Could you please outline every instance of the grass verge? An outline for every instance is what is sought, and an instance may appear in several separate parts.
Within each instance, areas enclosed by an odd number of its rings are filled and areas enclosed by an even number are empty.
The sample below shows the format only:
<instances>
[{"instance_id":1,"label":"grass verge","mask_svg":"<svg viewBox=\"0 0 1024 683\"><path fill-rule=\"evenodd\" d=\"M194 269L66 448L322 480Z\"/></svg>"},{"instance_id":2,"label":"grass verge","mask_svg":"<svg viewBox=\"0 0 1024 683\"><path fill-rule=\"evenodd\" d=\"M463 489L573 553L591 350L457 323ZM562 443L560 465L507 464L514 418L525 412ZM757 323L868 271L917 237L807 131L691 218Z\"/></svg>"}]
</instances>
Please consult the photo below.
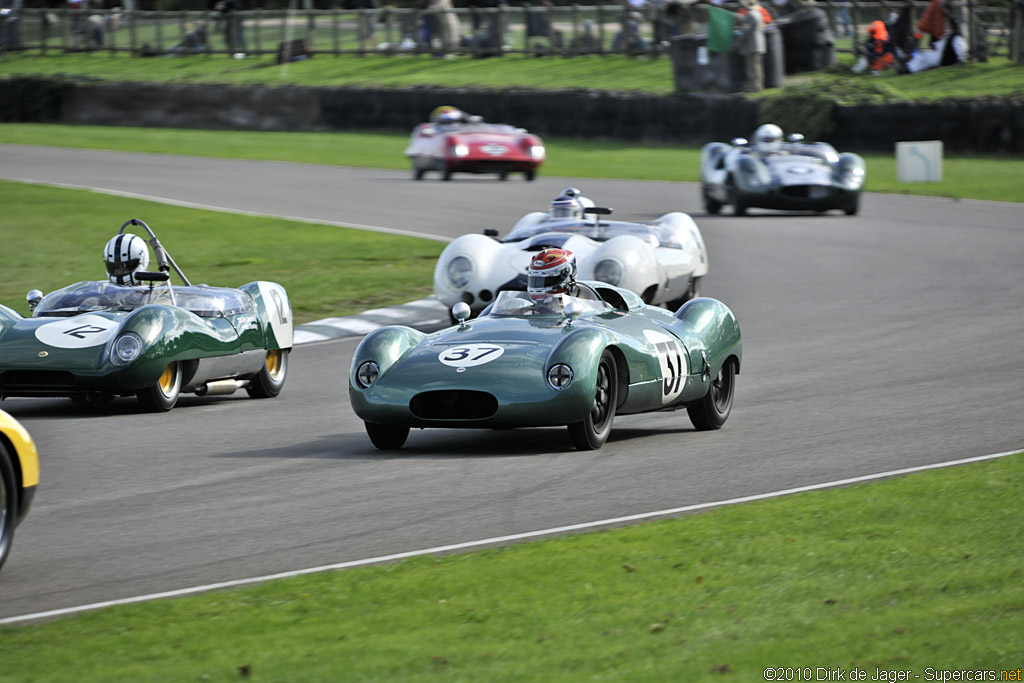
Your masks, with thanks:
<instances>
[{"instance_id":1,"label":"grass verge","mask_svg":"<svg viewBox=\"0 0 1024 683\"><path fill-rule=\"evenodd\" d=\"M78 281L105 278L101 248L127 218L140 218L150 225L192 282L234 287L256 280L279 281L288 290L297 323L403 303L432 293L433 267L444 246L442 242L313 224L192 209L83 191L0 181L0 195L4 209L0 214L0 232L4 237L0 258L0 302L28 315L23 299L31 287L48 292ZM40 244L46 245L44 260L24 258L24 254L38 254Z\"/></svg>"},{"instance_id":2,"label":"grass verge","mask_svg":"<svg viewBox=\"0 0 1024 683\"><path fill-rule=\"evenodd\" d=\"M49 145L121 151L283 161L397 169L410 167L403 153L409 136L382 132L342 133L311 133L222 131L31 124L0 124L0 143ZM621 142L547 139L548 159L540 173L552 176L610 178L698 182L699 178L699 148L676 146L647 146ZM868 171L867 191L914 195L928 195L1002 201L1024 202L1024 159L1018 157L947 155L943 160L943 181L930 183L899 183L894 154L864 154ZM549 198L539 196L537 206L542 206ZM519 216L509 216L509 226Z\"/></svg>"},{"instance_id":3,"label":"grass verge","mask_svg":"<svg viewBox=\"0 0 1024 683\"><path fill-rule=\"evenodd\" d=\"M424 55L389 56L323 55L304 61L277 66L271 56L238 60L223 55L176 58L144 59L98 52L87 54L12 54L0 63L0 76L56 76L114 82L135 81L167 83L219 83L235 85L282 85L399 87L414 86L551 89L580 88L671 94L674 88L670 58L627 57L619 55L540 58L512 55L496 59L474 59L470 57L439 59ZM1024 78L1019 67L1005 58L994 58L984 63L975 62L908 75L887 72L879 75L853 74L845 64L854 61L851 55L843 54L832 70L786 76L786 84L815 82L826 92L853 81L868 81L885 89L892 98L923 101L936 99L1024 95ZM760 93L757 97L774 97L786 91L782 88Z\"/></svg>"},{"instance_id":4,"label":"grass verge","mask_svg":"<svg viewBox=\"0 0 1024 683\"><path fill-rule=\"evenodd\" d=\"M36 625L0 627L0 655L5 681L84 681L251 680L352 681L499 680L758 681L765 667L825 667L865 671L870 681L881 671L908 671L926 680L930 670L1016 670L1022 661L1019 634L1024 631L1024 537L1019 532L1024 516L1015 502L1024 483L1024 453L994 461L926 472L866 485L801 494L631 527L540 541L462 555L417 557L394 564L312 575L185 598L114 607Z\"/></svg>"}]
</instances>

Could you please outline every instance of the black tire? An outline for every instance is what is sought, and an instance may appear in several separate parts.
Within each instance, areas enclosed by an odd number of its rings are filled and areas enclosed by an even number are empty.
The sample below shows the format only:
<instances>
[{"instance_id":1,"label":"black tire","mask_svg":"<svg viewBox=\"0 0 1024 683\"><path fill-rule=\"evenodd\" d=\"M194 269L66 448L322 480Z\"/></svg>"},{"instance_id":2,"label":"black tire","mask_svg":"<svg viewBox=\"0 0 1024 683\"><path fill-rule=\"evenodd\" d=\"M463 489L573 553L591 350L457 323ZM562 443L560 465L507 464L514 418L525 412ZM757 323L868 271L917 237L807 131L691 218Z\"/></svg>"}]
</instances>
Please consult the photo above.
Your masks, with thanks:
<instances>
[{"instance_id":1,"label":"black tire","mask_svg":"<svg viewBox=\"0 0 1024 683\"><path fill-rule=\"evenodd\" d=\"M276 397L282 391L287 374L289 353L288 349L267 350L265 363L259 374L251 378L246 390L250 397L259 399Z\"/></svg>"},{"instance_id":2,"label":"black tire","mask_svg":"<svg viewBox=\"0 0 1024 683\"><path fill-rule=\"evenodd\" d=\"M508 179L508 172L501 172L497 175L499 176L499 180L503 181L507 181Z\"/></svg>"},{"instance_id":3,"label":"black tire","mask_svg":"<svg viewBox=\"0 0 1024 683\"><path fill-rule=\"evenodd\" d=\"M713 198L708 194L706 189L702 188L702 195L703 205L706 213L713 215L718 214L721 210L723 204Z\"/></svg>"},{"instance_id":4,"label":"black tire","mask_svg":"<svg viewBox=\"0 0 1024 683\"><path fill-rule=\"evenodd\" d=\"M427 171L415 162L413 164L413 174L414 180L418 181L422 180L426 172Z\"/></svg>"},{"instance_id":5,"label":"black tire","mask_svg":"<svg viewBox=\"0 0 1024 683\"><path fill-rule=\"evenodd\" d=\"M843 209L845 214L848 216L852 216L857 214L859 210L859 196L857 196Z\"/></svg>"},{"instance_id":6,"label":"black tire","mask_svg":"<svg viewBox=\"0 0 1024 683\"><path fill-rule=\"evenodd\" d=\"M718 374L712 381L707 393L702 398L687 404L687 412L695 428L699 431L715 430L721 428L729 416L733 403L735 384L735 363L731 359L726 361Z\"/></svg>"},{"instance_id":7,"label":"black tire","mask_svg":"<svg viewBox=\"0 0 1024 683\"><path fill-rule=\"evenodd\" d=\"M735 186L729 186L729 203L732 207L733 213L735 216L742 217L746 215L747 206L746 205L740 196Z\"/></svg>"},{"instance_id":8,"label":"black tire","mask_svg":"<svg viewBox=\"0 0 1024 683\"><path fill-rule=\"evenodd\" d=\"M441 175L443 181L450 181L452 178L452 172L448 166L445 162L441 162Z\"/></svg>"},{"instance_id":9,"label":"black tire","mask_svg":"<svg viewBox=\"0 0 1024 683\"><path fill-rule=\"evenodd\" d=\"M595 450L600 448L606 441L610 433L614 419L617 402L618 378L615 357L607 348L603 353L598 365L594 401L594 406L585 419L581 422L568 425L570 436L575 447L579 450Z\"/></svg>"},{"instance_id":10,"label":"black tire","mask_svg":"<svg viewBox=\"0 0 1024 683\"><path fill-rule=\"evenodd\" d=\"M15 527L17 523L18 493L14 476L14 469L8 453L3 444L0 444L0 567L2 567L9 553L12 544Z\"/></svg>"},{"instance_id":11,"label":"black tire","mask_svg":"<svg viewBox=\"0 0 1024 683\"><path fill-rule=\"evenodd\" d=\"M181 384L182 379L180 365L176 363L171 363L166 368L157 383L152 386L137 392L137 398L145 409L150 412L166 412L171 410L175 405L180 394Z\"/></svg>"},{"instance_id":12,"label":"black tire","mask_svg":"<svg viewBox=\"0 0 1024 683\"><path fill-rule=\"evenodd\" d=\"M531 182L535 180L536 176L536 171L531 169L531 170L524 171L524 176L525 180Z\"/></svg>"},{"instance_id":13,"label":"black tire","mask_svg":"<svg viewBox=\"0 0 1024 683\"><path fill-rule=\"evenodd\" d=\"M391 425L385 425L376 423L364 422L368 436L375 447L381 450L399 450L404 444L410 431L408 427L402 427Z\"/></svg>"}]
</instances>

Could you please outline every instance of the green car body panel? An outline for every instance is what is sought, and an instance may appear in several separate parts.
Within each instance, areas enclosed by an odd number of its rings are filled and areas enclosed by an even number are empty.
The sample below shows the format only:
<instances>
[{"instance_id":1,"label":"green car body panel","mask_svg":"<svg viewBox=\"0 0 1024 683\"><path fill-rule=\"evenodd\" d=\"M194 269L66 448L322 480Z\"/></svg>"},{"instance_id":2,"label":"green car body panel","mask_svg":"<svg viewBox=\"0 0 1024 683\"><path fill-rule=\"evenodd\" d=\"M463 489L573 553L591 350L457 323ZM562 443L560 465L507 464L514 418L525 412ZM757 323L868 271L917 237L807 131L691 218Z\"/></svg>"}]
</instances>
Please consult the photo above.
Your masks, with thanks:
<instances>
[{"instance_id":1,"label":"green car body panel","mask_svg":"<svg viewBox=\"0 0 1024 683\"><path fill-rule=\"evenodd\" d=\"M0 396L48 396L129 395L156 384L170 363L182 364L182 391L192 391L210 381L251 376L262 370L267 350L291 348L293 328L290 306L284 289L276 283L254 282L237 289L196 286L174 286L175 304L169 303L163 288L149 289L160 302L137 305L140 288L122 288L136 298L120 307L113 298L118 288L105 282L82 282L53 292L42 300L33 317L27 318L0 304ZM143 346L139 356L127 363L114 362L113 343L128 333L137 335ZM81 303L95 293L101 302L88 308ZM228 303L219 310L210 304ZM60 308L60 302L68 302L68 308Z\"/></svg>"},{"instance_id":2,"label":"green car body panel","mask_svg":"<svg viewBox=\"0 0 1024 683\"><path fill-rule=\"evenodd\" d=\"M606 302L603 309L584 312L570 324L563 314L536 316L500 316L488 311L468 323L427 334L402 326L385 327L368 334L356 349L350 370L350 402L356 414L368 423L406 427L498 428L565 425L583 421L593 408L599 361L606 348L615 356L618 376L618 415L680 408L706 395L712 379L731 357L738 372L742 354L740 330L733 313L720 301L701 297L687 302L676 313L644 304L635 293L601 283L585 283ZM548 370L559 363L570 366L574 379L560 390L548 383ZM431 404L433 397L452 392L468 392L465 406L449 409ZM368 388L358 378L360 365L371 360L379 366L379 375ZM502 296L519 296L524 293L502 292Z\"/></svg>"}]
</instances>

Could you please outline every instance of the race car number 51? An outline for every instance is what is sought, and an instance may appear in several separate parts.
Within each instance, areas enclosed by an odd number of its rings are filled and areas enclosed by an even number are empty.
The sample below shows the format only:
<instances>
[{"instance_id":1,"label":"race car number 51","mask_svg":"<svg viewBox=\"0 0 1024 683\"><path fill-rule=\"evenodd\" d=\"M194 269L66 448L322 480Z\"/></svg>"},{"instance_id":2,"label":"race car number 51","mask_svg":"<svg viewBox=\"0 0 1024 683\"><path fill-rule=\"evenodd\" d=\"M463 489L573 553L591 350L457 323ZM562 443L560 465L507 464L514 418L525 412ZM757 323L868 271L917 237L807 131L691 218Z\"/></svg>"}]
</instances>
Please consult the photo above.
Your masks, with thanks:
<instances>
[{"instance_id":1,"label":"race car number 51","mask_svg":"<svg viewBox=\"0 0 1024 683\"><path fill-rule=\"evenodd\" d=\"M444 350L438 356L439 361L446 365L459 368L470 367L484 364L496 359L504 353L504 348L495 344L473 343L451 347Z\"/></svg>"}]
</instances>

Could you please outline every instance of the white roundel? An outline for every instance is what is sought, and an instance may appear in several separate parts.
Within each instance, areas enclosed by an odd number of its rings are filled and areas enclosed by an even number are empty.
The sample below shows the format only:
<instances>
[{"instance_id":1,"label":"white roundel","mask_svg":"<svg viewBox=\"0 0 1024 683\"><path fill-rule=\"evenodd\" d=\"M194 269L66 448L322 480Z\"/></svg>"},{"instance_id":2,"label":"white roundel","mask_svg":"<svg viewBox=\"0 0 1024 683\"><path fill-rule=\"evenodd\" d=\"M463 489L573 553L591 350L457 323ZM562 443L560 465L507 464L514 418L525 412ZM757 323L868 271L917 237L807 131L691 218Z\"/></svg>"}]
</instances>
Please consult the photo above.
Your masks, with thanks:
<instances>
[{"instance_id":1,"label":"white roundel","mask_svg":"<svg viewBox=\"0 0 1024 683\"><path fill-rule=\"evenodd\" d=\"M495 344L481 343L470 343L447 348L438 355L438 359L445 365L460 368L482 365L498 358L504 353L504 348Z\"/></svg>"},{"instance_id":2,"label":"white roundel","mask_svg":"<svg viewBox=\"0 0 1024 683\"><path fill-rule=\"evenodd\" d=\"M40 342L53 347L69 349L85 348L104 344L114 336L119 326L118 322L97 315L85 314L69 318L63 318L36 328L35 335Z\"/></svg>"},{"instance_id":3,"label":"white roundel","mask_svg":"<svg viewBox=\"0 0 1024 683\"><path fill-rule=\"evenodd\" d=\"M645 330L644 335L653 345L660 365L662 385L662 404L667 405L675 402L682 393L688 372L688 360L685 349L677 338L650 330Z\"/></svg>"}]
</instances>

